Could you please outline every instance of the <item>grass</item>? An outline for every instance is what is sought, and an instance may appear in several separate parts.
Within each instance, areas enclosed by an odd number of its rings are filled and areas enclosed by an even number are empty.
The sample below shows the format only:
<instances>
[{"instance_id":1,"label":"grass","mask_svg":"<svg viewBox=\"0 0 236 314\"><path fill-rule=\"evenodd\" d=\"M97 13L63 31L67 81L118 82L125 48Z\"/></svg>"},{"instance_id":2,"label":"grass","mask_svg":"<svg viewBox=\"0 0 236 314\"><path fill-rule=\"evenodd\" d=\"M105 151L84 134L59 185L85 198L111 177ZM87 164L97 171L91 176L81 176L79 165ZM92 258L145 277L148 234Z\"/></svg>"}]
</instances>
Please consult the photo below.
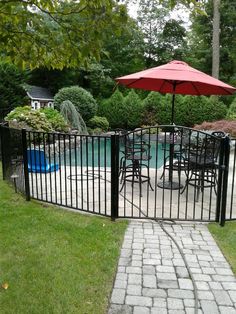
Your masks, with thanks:
<instances>
[{"instance_id":1,"label":"grass","mask_svg":"<svg viewBox=\"0 0 236 314\"><path fill-rule=\"evenodd\" d=\"M217 224L209 224L208 227L209 229L216 241L223 253L226 258L231 265L234 272L236 275L236 221L231 221L233 222L226 222L225 226L221 227Z\"/></svg>"},{"instance_id":2,"label":"grass","mask_svg":"<svg viewBox=\"0 0 236 314\"><path fill-rule=\"evenodd\" d=\"M26 202L22 196L14 193L12 188L0 179L0 285L6 282L10 285L7 291L0 287L0 303L1 313L44 313L78 313L82 314L105 313L108 303L109 295L111 291L119 254L119 250L127 224L127 221L113 222L104 218L83 215L71 212L55 207L34 201Z\"/></svg>"}]
</instances>

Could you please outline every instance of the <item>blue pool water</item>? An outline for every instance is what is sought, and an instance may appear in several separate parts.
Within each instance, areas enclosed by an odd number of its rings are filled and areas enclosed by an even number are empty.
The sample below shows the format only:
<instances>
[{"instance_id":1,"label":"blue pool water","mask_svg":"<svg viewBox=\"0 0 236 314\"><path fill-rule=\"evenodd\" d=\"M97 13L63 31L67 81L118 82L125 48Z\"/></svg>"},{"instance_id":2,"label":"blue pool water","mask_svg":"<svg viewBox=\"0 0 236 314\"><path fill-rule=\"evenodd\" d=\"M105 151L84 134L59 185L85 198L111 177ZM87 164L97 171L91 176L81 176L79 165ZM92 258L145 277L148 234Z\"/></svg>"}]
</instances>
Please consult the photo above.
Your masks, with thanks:
<instances>
[{"instance_id":1,"label":"blue pool water","mask_svg":"<svg viewBox=\"0 0 236 314\"><path fill-rule=\"evenodd\" d=\"M69 166L69 165L74 166L81 166L110 167L111 163L111 142L109 138L100 138L99 140L95 139L92 141L83 142L79 145L77 145L77 149L71 149L69 154L68 150L65 155L61 155L60 159L61 164ZM150 150L150 154L151 158L148 165L152 168L158 168L162 166L164 162L164 153L162 149L162 144L155 142L150 142L151 147ZM125 149L122 144L120 144L120 158L125 155L121 152Z\"/></svg>"}]
</instances>

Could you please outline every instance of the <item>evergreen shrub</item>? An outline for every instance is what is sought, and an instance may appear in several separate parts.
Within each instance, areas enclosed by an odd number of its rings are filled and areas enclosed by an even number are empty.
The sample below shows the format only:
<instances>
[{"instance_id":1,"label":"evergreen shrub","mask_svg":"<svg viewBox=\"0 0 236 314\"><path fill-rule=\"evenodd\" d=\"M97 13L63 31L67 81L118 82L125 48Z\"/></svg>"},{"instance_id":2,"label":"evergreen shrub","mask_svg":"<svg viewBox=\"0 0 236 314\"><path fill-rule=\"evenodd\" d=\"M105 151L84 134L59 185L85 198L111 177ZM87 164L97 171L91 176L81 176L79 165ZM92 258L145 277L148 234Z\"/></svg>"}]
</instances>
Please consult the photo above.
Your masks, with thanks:
<instances>
[{"instance_id":1,"label":"evergreen shrub","mask_svg":"<svg viewBox=\"0 0 236 314\"><path fill-rule=\"evenodd\" d=\"M89 120L87 124L88 127L92 129L100 128L101 130L106 131L107 131L109 127L109 123L106 117L96 116L95 116Z\"/></svg>"},{"instance_id":2,"label":"evergreen shrub","mask_svg":"<svg viewBox=\"0 0 236 314\"><path fill-rule=\"evenodd\" d=\"M54 98L55 106L59 108L60 110L60 104L61 106L62 102L68 100L72 102L86 123L89 119L90 119L96 114L97 108L97 104L91 93L90 93L84 89L78 86L70 86L72 87L67 87L60 89Z\"/></svg>"},{"instance_id":3,"label":"evergreen shrub","mask_svg":"<svg viewBox=\"0 0 236 314\"><path fill-rule=\"evenodd\" d=\"M125 108L124 99L124 98L121 92L117 89L112 95L109 99L107 99L102 102L101 103L99 107L99 115L104 116L106 117L109 123L111 128L127 128L127 113Z\"/></svg>"}]
</instances>

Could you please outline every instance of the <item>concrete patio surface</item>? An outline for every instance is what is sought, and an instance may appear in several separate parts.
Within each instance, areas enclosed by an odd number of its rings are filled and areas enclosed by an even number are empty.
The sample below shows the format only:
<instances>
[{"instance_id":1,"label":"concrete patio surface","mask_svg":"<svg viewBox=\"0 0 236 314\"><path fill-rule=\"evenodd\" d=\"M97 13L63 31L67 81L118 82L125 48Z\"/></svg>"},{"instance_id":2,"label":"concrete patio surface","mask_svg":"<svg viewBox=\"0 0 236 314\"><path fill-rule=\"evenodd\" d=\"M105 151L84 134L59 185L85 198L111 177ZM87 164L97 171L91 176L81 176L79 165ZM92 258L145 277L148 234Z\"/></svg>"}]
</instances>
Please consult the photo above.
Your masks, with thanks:
<instances>
[{"instance_id":1,"label":"concrete patio surface","mask_svg":"<svg viewBox=\"0 0 236 314\"><path fill-rule=\"evenodd\" d=\"M195 299L193 283L180 252L174 243L156 222L131 221L126 231L118 265L117 272L111 297L108 314L185 314L194 313ZM181 224L165 224L164 227L172 237L176 240L182 251L192 274L197 289L198 301L198 314L231 314L236 313L236 279L229 265L207 228L204 224L183 223Z\"/></svg>"}]
</instances>

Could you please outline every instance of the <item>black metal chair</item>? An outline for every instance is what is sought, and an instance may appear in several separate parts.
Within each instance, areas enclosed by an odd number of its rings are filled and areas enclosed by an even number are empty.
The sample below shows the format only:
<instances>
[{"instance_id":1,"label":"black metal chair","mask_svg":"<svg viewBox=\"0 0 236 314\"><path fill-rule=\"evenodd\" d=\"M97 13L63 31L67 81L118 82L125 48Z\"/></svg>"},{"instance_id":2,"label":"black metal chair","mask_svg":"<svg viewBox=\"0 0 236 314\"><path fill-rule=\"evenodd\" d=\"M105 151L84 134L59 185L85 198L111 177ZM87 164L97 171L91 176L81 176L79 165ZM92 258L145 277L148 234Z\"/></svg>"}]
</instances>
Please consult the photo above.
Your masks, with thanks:
<instances>
[{"instance_id":1,"label":"black metal chair","mask_svg":"<svg viewBox=\"0 0 236 314\"><path fill-rule=\"evenodd\" d=\"M198 201L199 197L200 191L203 192L205 188L214 188L216 194L217 181L218 159L220 147L220 139L217 139L224 136L224 133L213 133L212 134L198 141L197 146L195 142L195 144L191 144L186 154L185 159L187 169L187 178L185 182L185 186L181 192L181 194L184 192L188 185L194 186L197 190L196 201Z\"/></svg>"},{"instance_id":2,"label":"black metal chair","mask_svg":"<svg viewBox=\"0 0 236 314\"><path fill-rule=\"evenodd\" d=\"M190 145L189 144L191 140L191 132L193 132L189 129L183 129L177 131L174 135L174 161L171 170L173 171L177 171L179 180L180 182L181 174L183 171L187 176L188 164L186 158L186 145ZM165 174L165 172L170 170L170 166L168 160L170 159L169 150L168 144L169 144L171 138L167 138L162 145L162 149L164 152L164 160L163 171L160 177L161 180Z\"/></svg>"},{"instance_id":3,"label":"black metal chair","mask_svg":"<svg viewBox=\"0 0 236 314\"><path fill-rule=\"evenodd\" d=\"M142 184L147 182L151 189L153 190L150 180L149 161L152 157L150 154L150 145L143 141L138 142L136 141L132 141L126 136L124 146L124 150L120 150L123 154L120 160L120 174L121 178L119 183L122 184L120 191L122 191L124 187L126 182L131 182L133 187L135 183L139 183L140 195L142 197ZM147 174L143 174L142 169L147 168Z\"/></svg>"}]
</instances>

